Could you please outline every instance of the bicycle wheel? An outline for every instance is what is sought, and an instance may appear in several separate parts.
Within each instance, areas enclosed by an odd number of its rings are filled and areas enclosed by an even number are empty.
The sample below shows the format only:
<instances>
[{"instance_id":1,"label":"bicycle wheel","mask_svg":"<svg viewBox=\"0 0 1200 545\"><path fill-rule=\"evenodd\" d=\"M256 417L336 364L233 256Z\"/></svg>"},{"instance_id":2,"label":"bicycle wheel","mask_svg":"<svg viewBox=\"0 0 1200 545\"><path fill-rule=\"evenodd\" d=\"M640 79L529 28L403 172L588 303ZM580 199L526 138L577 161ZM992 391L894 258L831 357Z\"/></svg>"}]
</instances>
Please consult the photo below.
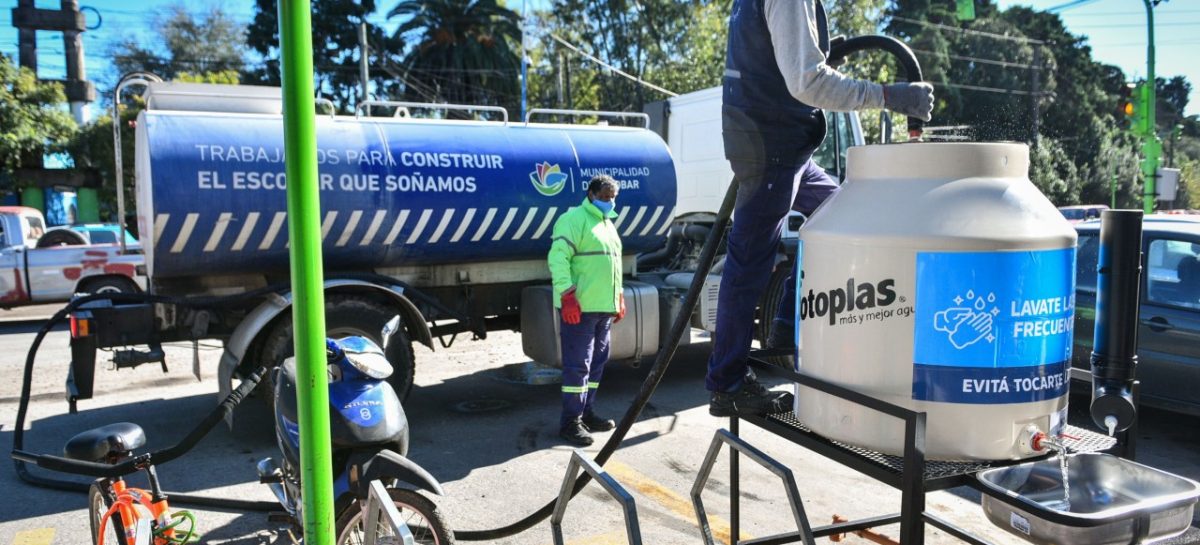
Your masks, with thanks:
<instances>
[{"instance_id":1,"label":"bicycle wheel","mask_svg":"<svg viewBox=\"0 0 1200 545\"><path fill-rule=\"evenodd\" d=\"M93 545L100 545L100 531L102 518L112 505L115 500L108 479L99 479L90 486L88 495L89 517ZM127 545L125 538L123 525L119 513L115 513L109 518L104 537L104 545Z\"/></svg>"},{"instance_id":2,"label":"bicycle wheel","mask_svg":"<svg viewBox=\"0 0 1200 545\"><path fill-rule=\"evenodd\" d=\"M388 492L395 506L400 513L400 518L408 527L414 538L415 543L423 545L454 545L453 535L445 521L444 517L433 501L418 493L409 490L390 488ZM365 543L365 535L363 527L365 520L365 514L356 501L337 518L336 529L336 545L351 545ZM391 530L382 527L378 528L377 536L392 536Z\"/></svg>"}]
</instances>

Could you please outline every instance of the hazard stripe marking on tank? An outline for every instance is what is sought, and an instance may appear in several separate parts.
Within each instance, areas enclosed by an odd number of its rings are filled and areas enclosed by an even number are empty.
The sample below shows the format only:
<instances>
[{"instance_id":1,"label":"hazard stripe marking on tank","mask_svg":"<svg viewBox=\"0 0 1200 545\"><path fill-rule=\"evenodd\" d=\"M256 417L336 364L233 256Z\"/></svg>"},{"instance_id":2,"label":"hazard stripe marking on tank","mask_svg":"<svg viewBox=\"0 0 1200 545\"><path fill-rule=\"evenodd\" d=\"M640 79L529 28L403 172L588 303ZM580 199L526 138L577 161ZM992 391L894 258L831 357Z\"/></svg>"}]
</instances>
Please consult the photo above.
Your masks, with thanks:
<instances>
[{"instance_id":1,"label":"hazard stripe marking on tank","mask_svg":"<svg viewBox=\"0 0 1200 545\"><path fill-rule=\"evenodd\" d=\"M639 236L646 236L651 230L654 226L656 222L661 215L665 207L663 206L657 206L653 214L643 229L639 234Z\"/></svg>"},{"instance_id":2,"label":"hazard stripe marking on tank","mask_svg":"<svg viewBox=\"0 0 1200 545\"><path fill-rule=\"evenodd\" d=\"M480 227L479 228L471 239L472 242L477 242L483 237L494 218L498 210L494 208L489 208Z\"/></svg>"},{"instance_id":3,"label":"hazard stripe marking on tank","mask_svg":"<svg viewBox=\"0 0 1200 545\"><path fill-rule=\"evenodd\" d=\"M623 233L622 236L629 236L636 228L645 214L647 207L643 206L638 208L638 212L633 219L630 224Z\"/></svg>"},{"instance_id":4,"label":"hazard stripe marking on tank","mask_svg":"<svg viewBox=\"0 0 1200 545\"><path fill-rule=\"evenodd\" d=\"M185 218L183 225L171 249L171 253L180 253L185 247L191 235L199 216L199 213L188 213Z\"/></svg>"},{"instance_id":5,"label":"hazard stripe marking on tank","mask_svg":"<svg viewBox=\"0 0 1200 545\"><path fill-rule=\"evenodd\" d=\"M537 230L531 239L536 239L540 238L551 224L557 210L557 207L551 207Z\"/></svg>"},{"instance_id":6,"label":"hazard stripe marking on tank","mask_svg":"<svg viewBox=\"0 0 1200 545\"><path fill-rule=\"evenodd\" d=\"M402 210L383 243L386 246L390 246L398 236L402 228L410 214L410 210Z\"/></svg>"},{"instance_id":7,"label":"hazard stripe marking on tank","mask_svg":"<svg viewBox=\"0 0 1200 545\"><path fill-rule=\"evenodd\" d=\"M373 240L387 214L387 210L377 210L372 221L368 228L367 232L359 243L360 246L366 246Z\"/></svg>"},{"instance_id":8,"label":"hazard stripe marking on tank","mask_svg":"<svg viewBox=\"0 0 1200 545\"><path fill-rule=\"evenodd\" d=\"M260 214L259 212L250 212L247 216L243 225L239 232L231 249L233 251L241 251L245 246L255 227Z\"/></svg>"},{"instance_id":9,"label":"hazard stripe marking on tank","mask_svg":"<svg viewBox=\"0 0 1200 545\"><path fill-rule=\"evenodd\" d=\"M354 210L351 214L351 216L336 243L336 247L342 247L346 245L351 237L359 222L363 212L360 210Z\"/></svg>"},{"instance_id":10,"label":"hazard stripe marking on tank","mask_svg":"<svg viewBox=\"0 0 1200 545\"><path fill-rule=\"evenodd\" d=\"M161 213L156 216L154 226L154 239L156 244L160 243L169 220L170 214L165 213Z\"/></svg>"},{"instance_id":11,"label":"hazard stripe marking on tank","mask_svg":"<svg viewBox=\"0 0 1200 545\"><path fill-rule=\"evenodd\" d=\"M406 244L412 244L416 243L423 231L433 211L432 209L427 209L422 211L421 215L413 232L406 241Z\"/></svg>"},{"instance_id":12,"label":"hazard stripe marking on tank","mask_svg":"<svg viewBox=\"0 0 1200 545\"><path fill-rule=\"evenodd\" d=\"M520 240L536 215L538 209L535 207L528 210L520 226L514 236L512 240Z\"/></svg>"},{"instance_id":13,"label":"hazard stripe marking on tank","mask_svg":"<svg viewBox=\"0 0 1200 545\"><path fill-rule=\"evenodd\" d=\"M476 208L469 208L465 213L464 217L459 226L450 240L450 242L458 242L462 237L469 226L476 212Z\"/></svg>"},{"instance_id":14,"label":"hazard stripe marking on tank","mask_svg":"<svg viewBox=\"0 0 1200 545\"><path fill-rule=\"evenodd\" d=\"M615 223L615 228L619 231L627 217L632 207L625 207L618 213L618 217Z\"/></svg>"},{"instance_id":15,"label":"hazard stripe marking on tank","mask_svg":"<svg viewBox=\"0 0 1200 545\"><path fill-rule=\"evenodd\" d=\"M676 209L677 208L673 207L667 216L663 224L660 229L656 232L656 236L662 236L666 234L670 226L675 215Z\"/></svg>"},{"instance_id":16,"label":"hazard stripe marking on tank","mask_svg":"<svg viewBox=\"0 0 1200 545\"><path fill-rule=\"evenodd\" d=\"M217 247L226 230L229 223L232 218L232 213L225 212L220 214L214 225L209 237L203 249L204 252L213 252Z\"/></svg>"},{"instance_id":17,"label":"hazard stripe marking on tank","mask_svg":"<svg viewBox=\"0 0 1200 545\"><path fill-rule=\"evenodd\" d=\"M267 250L272 246L279 232L286 217L286 212L276 212L268 229L263 239L258 248L260 250Z\"/></svg>"},{"instance_id":18,"label":"hazard stripe marking on tank","mask_svg":"<svg viewBox=\"0 0 1200 545\"><path fill-rule=\"evenodd\" d=\"M518 210L517 208L510 208L506 216L496 234L492 237L492 241L497 241L501 239L511 224Z\"/></svg>"},{"instance_id":19,"label":"hazard stripe marking on tank","mask_svg":"<svg viewBox=\"0 0 1200 545\"><path fill-rule=\"evenodd\" d=\"M428 242L430 244L434 244L438 242L447 228L455 213L455 209L446 209L437 227Z\"/></svg>"},{"instance_id":20,"label":"hazard stripe marking on tank","mask_svg":"<svg viewBox=\"0 0 1200 545\"><path fill-rule=\"evenodd\" d=\"M338 211L329 211L324 218L321 229L321 236L323 242L326 239L334 224L338 215Z\"/></svg>"}]
</instances>

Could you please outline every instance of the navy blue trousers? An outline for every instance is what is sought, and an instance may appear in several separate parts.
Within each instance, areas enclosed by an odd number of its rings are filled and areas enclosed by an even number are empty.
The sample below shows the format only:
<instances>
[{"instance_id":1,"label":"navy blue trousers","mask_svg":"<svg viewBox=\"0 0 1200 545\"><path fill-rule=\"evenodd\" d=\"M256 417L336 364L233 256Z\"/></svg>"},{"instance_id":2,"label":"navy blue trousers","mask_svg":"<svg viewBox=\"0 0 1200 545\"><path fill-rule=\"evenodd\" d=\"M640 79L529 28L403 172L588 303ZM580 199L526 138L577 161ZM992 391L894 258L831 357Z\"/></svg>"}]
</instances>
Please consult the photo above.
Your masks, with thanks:
<instances>
[{"instance_id":1,"label":"navy blue trousers","mask_svg":"<svg viewBox=\"0 0 1200 545\"><path fill-rule=\"evenodd\" d=\"M610 331L613 320L613 314L584 312L579 324L572 325L564 322L560 319L560 335L563 365L562 376L562 413L560 421L560 428L591 410L602 375L610 354Z\"/></svg>"},{"instance_id":2,"label":"navy blue trousers","mask_svg":"<svg viewBox=\"0 0 1200 545\"><path fill-rule=\"evenodd\" d=\"M839 188L837 184L819 165L810 160L797 167L732 162L734 174L739 184L732 226L728 237L726 258L721 277L713 351L709 359L706 386L709 391L733 391L740 387L747 370L746 359L753 339L754 315L758 300L764 292L773 269L784 220L790 209L809 215ZM795 281L789 277L785 294L776 315L778 319L793 320L795 304Z\"/></svg>"}]
</instances>

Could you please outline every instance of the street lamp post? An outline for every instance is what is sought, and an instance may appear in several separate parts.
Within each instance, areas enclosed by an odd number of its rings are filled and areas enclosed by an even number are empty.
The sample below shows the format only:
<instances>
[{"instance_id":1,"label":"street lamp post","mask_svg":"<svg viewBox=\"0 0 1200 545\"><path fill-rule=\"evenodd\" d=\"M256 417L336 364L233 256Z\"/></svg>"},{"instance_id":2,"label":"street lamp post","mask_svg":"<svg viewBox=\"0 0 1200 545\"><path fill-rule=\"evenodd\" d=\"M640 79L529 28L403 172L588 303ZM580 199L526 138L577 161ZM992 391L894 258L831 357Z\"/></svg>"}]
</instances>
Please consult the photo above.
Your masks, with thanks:
<instances>
[{"instance_id":1,"label":"street lamp post","mask_svg":"<svg viewBox=\"0 0 1200 545\"><path fill-rule=\"evenodd\" d=\"M1147 81L1145 87L1144 115L1146 116L1146 130L1142 137L1143 160L1141 165L1143 177L1143 206L1145 214L1151 214L1155 208L1157 194L1156 180L1162 149L1161 142L1157 136L1156 113L1156 85L1155 62L1156 57L1154 31L1153 8L1165 0L1143 0L1146 9L1148 38L1147 51Z\"/></svg>"}]
</instances>

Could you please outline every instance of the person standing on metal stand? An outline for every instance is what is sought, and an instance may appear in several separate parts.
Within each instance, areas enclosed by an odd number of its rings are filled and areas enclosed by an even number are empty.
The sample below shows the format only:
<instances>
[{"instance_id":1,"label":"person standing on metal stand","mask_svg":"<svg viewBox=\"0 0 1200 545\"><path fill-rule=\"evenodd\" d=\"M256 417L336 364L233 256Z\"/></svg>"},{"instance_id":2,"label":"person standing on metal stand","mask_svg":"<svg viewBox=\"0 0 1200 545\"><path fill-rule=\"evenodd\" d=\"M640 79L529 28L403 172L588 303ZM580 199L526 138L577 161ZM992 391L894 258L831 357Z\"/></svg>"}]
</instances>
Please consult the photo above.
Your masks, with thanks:
<instances>
[{"instance_id":1,"label":"person standing on metal stand","mask_svg":"<svg viewBox=\"0 0 1200 545\"><path fill-rule=\"evenodd\" d=\"M555 221L548 261L553 284L555 306L560 309L560 335L562 355L562 410L559 429L560 437L573 444L587 446L593 442L590 432L613 430L615 421L596 415L593 408L597 390L609 355L611 325L625 316L625 304L622 291L622 243L613 221L617 216L614 208L619 186L611 176L601 175L590 179L587 196L580 205L572 208Z\"/></svg>"},{"instance_id":2,"label":"person standing on metal stand","mask_svg":"<svg viewBox=\"0 0 1200 545\"><path fill-rule=\"evenodd\" d=\"M771 274L784 220L790 208L809 215L839 187L810 157L823 141L827 127L822 109L849 111L881 107L929 121L933 103L932 85L922 82L883 85L849 78L827 64L829 41L827 17L820 0L735 0L731 13L723 91L722 127L725 152L738 185L733 224L728 239L725 266L721 277L713 351L708 364L706 387L711 393L709 411L714 416L773 413L791 409L791 394L769 391L755 380L747 366L755 309ZM770 344L779 347L793 346L795 281L791 278L773 326Z\"/></svg>"}]
</instances>

